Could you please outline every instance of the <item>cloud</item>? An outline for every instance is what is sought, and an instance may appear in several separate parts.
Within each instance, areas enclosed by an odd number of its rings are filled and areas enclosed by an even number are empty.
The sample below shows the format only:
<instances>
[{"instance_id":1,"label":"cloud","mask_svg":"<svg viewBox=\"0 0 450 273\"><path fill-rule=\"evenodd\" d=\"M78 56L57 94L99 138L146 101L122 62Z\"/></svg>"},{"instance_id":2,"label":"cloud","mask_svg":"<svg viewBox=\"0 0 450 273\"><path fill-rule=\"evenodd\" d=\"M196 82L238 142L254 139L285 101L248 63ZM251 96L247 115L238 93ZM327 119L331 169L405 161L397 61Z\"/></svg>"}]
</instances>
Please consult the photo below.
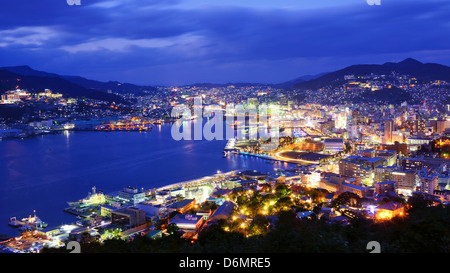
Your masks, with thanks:
<instances>
[{"instance_id":1,"label":"cloud","mask_svg":"<svg viewBox=\"0 0 450 273\"><path fill-rule=\"evenodd\" d=\"M433 59L437 62L450 64L450 58L444 52L450 51L450 38L447 34L450 29L450 3L446 1L435 1L400 0L382 1L382 6L368 6L365 0L348 0L340 2L325 0L315 4L300 0L280 0L280 7L273 1L263 0L259 6L255 0L249 1L244 4L238 1L217 0L213 2L205 0L153 0L149 1L135 0L82 1L82 6L76 8L55 0L43 0L20 6L17 2L10 1L0 12L0 55L3 61L28 61L41 65L44 58L47 68L53 67L50 72L62 71L66 67L79 67L79 72L106 78L114 67L121 67L121 71L134 71L122 76L139 80L140 72L147 81L149 72L159 80L173 78L196 81L211 79L225 81L242 80L246 74L253 80L276 81L296 75L319 73L354 63L380 63L399 56ZM21 20L17 20L16 15L20 9ZM34 53L29 53L28 48L34 48Z\"/></svg>"},{"instance_id":2,"label":"cloud","mask_svg":"<svg viewBox=\"0 0 450 273\"><path fill-rule=\"evenodd\" d=\"M4 30L0 31L0 46L4 47L14 45L37 46L41 46L55 38L59 35L58 31L50 27L44 26L24 26L12 29Z\"/></svg>"},{"instance_id":3,"label":"cloud","mask_svg":"<svg viewBox=\"0 0 450 273\"><path fill-rule=\"evenodd\" d=\"M115 52L120 52L122 53L131 51L134 47L147 48L165 48L177 46L183 46L196 43L203 38L200 36L186 34L181 36L165 38L141 39L134 39L136 40L121 38L109 38L91 41L79 44L61 47L61 49L71 53L76 53L86 51L94 51L107 50Z\"/></svg>"}]
</instances>

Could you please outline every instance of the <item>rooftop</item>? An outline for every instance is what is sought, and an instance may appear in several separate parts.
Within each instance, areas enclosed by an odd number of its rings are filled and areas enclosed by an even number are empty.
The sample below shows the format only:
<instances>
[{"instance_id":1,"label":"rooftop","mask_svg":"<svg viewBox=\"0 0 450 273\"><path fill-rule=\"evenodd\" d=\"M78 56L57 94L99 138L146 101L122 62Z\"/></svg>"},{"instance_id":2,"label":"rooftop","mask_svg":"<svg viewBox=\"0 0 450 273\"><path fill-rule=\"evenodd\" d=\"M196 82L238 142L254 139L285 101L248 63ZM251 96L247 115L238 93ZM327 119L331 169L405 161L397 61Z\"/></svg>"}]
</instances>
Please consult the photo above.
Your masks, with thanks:
<instances>
[{"instance_id":1,"label":"rooftop","mask_svg":"<svg viewBox=\"0 0 450 273\"><path fill-rule=\"evenodd\" d=\"M169 206L169 208L174 209L179 209L183 208L194 201L196 199L185 199L183 200L182 200L178 202L174 203Z\"/></svg>"},{"instance_id":2,"label":"rooftop","mask_svg":"<svg viewBox=\"0 0 450 273\"><path fill-rule=\"evenodd\" d=\"M398 203L394 202L391 202L384 204L377 207L378 209L382 209L387 210L394 211L403 207L404 207L404 206Z\"/></svg>"}]
</instances>

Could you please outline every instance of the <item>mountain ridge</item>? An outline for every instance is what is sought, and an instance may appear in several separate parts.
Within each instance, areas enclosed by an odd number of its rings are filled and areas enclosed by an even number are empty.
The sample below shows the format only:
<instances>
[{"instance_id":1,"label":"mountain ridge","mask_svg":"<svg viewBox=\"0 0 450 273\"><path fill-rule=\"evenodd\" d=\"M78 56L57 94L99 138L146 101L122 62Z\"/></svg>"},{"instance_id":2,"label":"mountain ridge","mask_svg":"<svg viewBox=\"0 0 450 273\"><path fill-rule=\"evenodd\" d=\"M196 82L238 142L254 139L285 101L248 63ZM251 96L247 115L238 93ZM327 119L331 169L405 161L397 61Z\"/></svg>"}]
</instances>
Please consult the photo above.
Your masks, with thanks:
<instances>
[{"instance_id":1,"label":"mountain ridge","mask_svg":"<svg viewBox=\"0 0 450 273\"><path fill-rule=\"evenodd\" d=\"M319 89L330 85L343 83L345 75L363 76L372 74L387 75L393 72L417 78L418 80L425 81L442 80L450 82L450 67L435 63L423 63L412 58L408 58L398 63L391 62L387 62L381 65L377 64L362 64L352 65L336 71L328 73L310 81L302 82L295 85L294 88L301 89Z\"/></svg>"},{"instance_id":2,"label":"mountain ridge","mask_svg":"<svg viewBox=\"0 0 450 273\"><path fill-rule=\"evenodd\" d=\"M34 72L32 71L28 71L28 75L18 74L2 68L0 68L0 90L4 91L18 89L25 89L31 92L43 92L46 88L70 97L85 97L91 99L101 100L110 102L123 103L127 102L121 97L114 94L108 94L108 93L93 89L89 89L66 80L56 74L39 71ZM25 66L21 67L25 69Z\"/></svg>"}]
</instances>

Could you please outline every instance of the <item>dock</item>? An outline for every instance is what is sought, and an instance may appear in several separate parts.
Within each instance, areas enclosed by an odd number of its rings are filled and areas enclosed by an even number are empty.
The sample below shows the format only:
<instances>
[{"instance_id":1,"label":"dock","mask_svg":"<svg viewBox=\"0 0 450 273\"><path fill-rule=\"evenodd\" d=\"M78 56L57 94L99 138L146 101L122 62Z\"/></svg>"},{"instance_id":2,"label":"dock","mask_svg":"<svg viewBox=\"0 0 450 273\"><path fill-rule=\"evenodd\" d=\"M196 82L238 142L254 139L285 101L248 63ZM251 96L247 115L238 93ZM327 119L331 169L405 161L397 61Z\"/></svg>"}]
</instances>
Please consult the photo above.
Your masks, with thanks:
<instances>
[{"instance_id":1,"label":"dock","mask_svg":"<svg viewBox=\"0 0 450 273\"><path fill-rule=\"evenodd\" d=\"M75 209L71 207L68 208L65 208L63 211L67 213L69 213L76 216L83 217L87 217L90 215L82 211Z\"/></svg>"}]
</instances>

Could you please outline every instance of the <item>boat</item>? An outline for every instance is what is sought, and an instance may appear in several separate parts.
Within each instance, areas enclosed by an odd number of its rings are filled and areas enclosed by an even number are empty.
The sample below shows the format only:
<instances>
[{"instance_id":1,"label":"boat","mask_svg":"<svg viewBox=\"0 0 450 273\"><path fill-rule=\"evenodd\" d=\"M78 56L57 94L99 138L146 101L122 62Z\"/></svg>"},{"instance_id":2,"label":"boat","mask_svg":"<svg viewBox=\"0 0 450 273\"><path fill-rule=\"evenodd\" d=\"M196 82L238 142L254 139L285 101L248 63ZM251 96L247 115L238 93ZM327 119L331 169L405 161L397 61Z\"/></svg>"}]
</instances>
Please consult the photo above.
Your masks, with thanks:
<instances>
[{"instance_id":1,"label":"boat","mask_svg":"<svg viewBox=\"0 0 450 273\"><path fill-rule=\"evenodd\" d=\"M76 201L72 202L67 202L70 207L80 207L96 205L103 204L105 201L105 195L104 197L103 193L98 193L97 194L96 189L95 185L92 189L92 192L89 192L87 197L81 200Z\"/></svg>"},{"instance_id":2,"label":"boat","mask_svg":"<svg viewBox=\"0 0 450 273\"><path fill-rule=\"evenodd\" d=\"M36 216L36 212L34 209L34 216L29 216L28 218L24 218L20 221L15 217L10 218L8 225L19 228L19 230L24 231L32 230L37 229L42 229L48 226L48 224L44 222L38 217Z\"/></svg>"},{"instance_id":3,"label":"boat","mask_svg":"<svg viewBox=\"0 0 450 273\"><path fill-rule=\"evenodd\" d=\"M35 210L33 211L34 215L32 218L31 214L28 218L23 218L22 221L24 223L23 227L30 227L36 229L41 229L47 227L48 224L44 222L38 217L36 216L36 212Z\"/></svg>"}]
</instances>

